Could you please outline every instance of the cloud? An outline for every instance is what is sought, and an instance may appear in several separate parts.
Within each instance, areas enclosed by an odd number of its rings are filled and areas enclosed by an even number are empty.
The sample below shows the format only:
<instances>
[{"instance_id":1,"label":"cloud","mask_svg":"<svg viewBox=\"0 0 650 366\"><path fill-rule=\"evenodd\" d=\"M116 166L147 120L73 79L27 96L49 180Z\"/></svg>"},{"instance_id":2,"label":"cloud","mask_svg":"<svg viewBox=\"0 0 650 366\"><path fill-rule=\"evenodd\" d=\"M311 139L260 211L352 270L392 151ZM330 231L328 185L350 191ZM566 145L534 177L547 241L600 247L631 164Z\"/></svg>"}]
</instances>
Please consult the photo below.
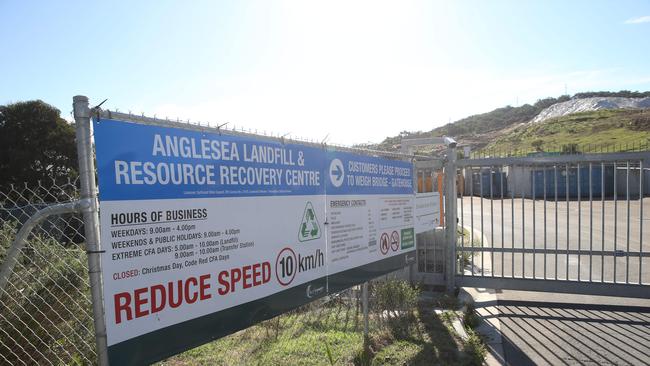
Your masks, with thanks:
<instances>
[{"instance_id":1,"label":"cloud","mask_svg":"<svg viewBox=\"0 0 650 366\"><path fill-rule=\"evenodd\" d=\"M642 17L631 18L625 21L624 23L627 24L635 24L646 23L650 23L650 16L640 16Z\"/></svg>"}]
</instances>

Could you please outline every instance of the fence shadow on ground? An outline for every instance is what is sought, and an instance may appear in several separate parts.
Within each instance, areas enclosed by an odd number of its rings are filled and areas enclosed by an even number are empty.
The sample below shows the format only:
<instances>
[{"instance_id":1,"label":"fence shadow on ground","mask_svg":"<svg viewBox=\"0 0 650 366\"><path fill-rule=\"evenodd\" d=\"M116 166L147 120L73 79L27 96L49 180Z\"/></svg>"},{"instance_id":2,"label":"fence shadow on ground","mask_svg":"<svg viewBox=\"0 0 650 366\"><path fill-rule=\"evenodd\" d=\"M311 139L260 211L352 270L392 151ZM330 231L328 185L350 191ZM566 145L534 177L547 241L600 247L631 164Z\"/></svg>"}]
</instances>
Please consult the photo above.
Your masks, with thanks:
<instances>
[{"instance_id":1,"label":"fence shadow on ground","mask_svg":"<svg viewBox=\"0 0 650 366\"><path fill-rule=\"evenodd\" d=\"M427 337L432 342L425 342L421 350L413 360L413 364L421 365L434 364L443 364L447 361L456 359L460 350L456 341L450 332L443 320L430 309L420 305L418 313L424 326L424 331Z\"/></svg>"},{"instance_id":2,"label":"fence shadow on ground","mask_svg":"<svg viewBox=\"0 0 650 366\"><path fill-rule=\"evenodd\" d=\"M511 300L499 301L499 315L491 310L486 318L499 317L504 354L508 365L530 365L543 364L562 365L587 364L610 365L638 365L650 363L650 307L591 304L583 303L578 304L566 303Z\"/></svg>"}]
</instances>

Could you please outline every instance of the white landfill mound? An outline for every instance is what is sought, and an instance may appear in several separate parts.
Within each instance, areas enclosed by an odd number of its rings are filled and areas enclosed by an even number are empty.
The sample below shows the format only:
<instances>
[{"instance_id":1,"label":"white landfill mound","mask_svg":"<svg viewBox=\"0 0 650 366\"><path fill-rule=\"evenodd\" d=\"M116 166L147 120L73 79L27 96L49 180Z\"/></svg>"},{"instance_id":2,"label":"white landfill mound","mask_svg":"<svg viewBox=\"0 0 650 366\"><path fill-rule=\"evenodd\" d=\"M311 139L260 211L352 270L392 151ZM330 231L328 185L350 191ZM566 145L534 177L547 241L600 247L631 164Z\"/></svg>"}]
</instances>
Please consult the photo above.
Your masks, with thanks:
<instances>
[{"instance_id":1,"label":"white landfill mound","mask_svg":"<svg viewBox=\"0 0 650 366\"><path fill-rule=\"evenodd\" d=\"M592 97L590 98L574 99L564 102L555 104L541 111L532 121L534 123L544 121L551 118L559 117L575 113L605 109L645 109L650 108L650 97L642 98L608 97Z\"/></svg>"}]
</instances>

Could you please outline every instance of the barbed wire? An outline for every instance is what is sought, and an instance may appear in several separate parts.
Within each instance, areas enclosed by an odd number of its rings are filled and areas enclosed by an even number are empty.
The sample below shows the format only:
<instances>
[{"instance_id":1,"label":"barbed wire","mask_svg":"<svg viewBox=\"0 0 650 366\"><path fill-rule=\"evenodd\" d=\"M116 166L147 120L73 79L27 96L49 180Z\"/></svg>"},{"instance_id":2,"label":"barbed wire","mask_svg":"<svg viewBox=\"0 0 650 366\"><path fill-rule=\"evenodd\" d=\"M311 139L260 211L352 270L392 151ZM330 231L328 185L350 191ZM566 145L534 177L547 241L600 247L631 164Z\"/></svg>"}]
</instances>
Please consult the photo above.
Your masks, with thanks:
<instances>
[{"instance_id":1,"label":"barbed wire","mask_svg":"<svg viewBox=\"0 0 650 366\"><path fill-rule=\"evenodd\" d=\"M288 134L273 133L272 131L247 129L243 127L238 128L233 123L229 128L230 122L216 123L218 122L193 121L189 119L184 120L179 118L175 120L167 118L161 119L155 115L152 117L147 116L143 113L139 115L128 113L119 112L119 108L113 111L98 109L93 111L93 117L100 120L103 118L124 120L128 122L151 124L171 127L188 129L203 132L223 133L229 135L252 137L264 138L278 141L284 144L289 143L299 144L327 149L331 149L361 153L365 155L380 156L402 159L431 158L425 155L409 154L404 153L370 149L329 142L326 142L327 138L321 141L300 137L292 137Z\"/></svg>"}]
</instances>

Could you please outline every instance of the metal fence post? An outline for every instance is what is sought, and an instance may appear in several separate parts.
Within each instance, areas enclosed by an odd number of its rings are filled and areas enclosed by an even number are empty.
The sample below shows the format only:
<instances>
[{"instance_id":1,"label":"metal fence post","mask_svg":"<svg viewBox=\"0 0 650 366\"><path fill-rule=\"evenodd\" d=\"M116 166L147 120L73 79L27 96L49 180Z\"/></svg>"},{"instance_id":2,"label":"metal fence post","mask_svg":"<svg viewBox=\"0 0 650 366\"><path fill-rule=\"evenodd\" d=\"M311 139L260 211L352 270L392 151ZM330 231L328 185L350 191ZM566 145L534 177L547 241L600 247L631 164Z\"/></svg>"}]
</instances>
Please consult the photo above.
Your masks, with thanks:
<instances>
[{"instance_id":1,"label":"metal fence post","mask_svg":"<svg viewBox=\"0 0 650 366\"><path fill-rule=\"evenodd\" d=\"M101 263L100 258L101 249L99 241L99 224L97 194L94 161L91 137L90 114L89 102L87 96L74 96L73 101L73 106L76 129L77 152L78 156L82 206L86 244L86 248L88 256L88 267L93 309L93 313L96 343L99 365L104 366L108 365L107 340L102 295Z\"/></svg>"},{"instance_id":2,"label":"metal fence post","mask_svg":"<svg viewBox=\"0 0 650 366\"><path fill-rule=\"evenodd\" d=\"M363 331L364 339L363 337L364 350L368 350L367 349L369 345L368 339L369 341L368 333L369 335L369 327L368 294L368 282L364 282L362 286L362 299L363 317L364 327Z\"/></svg>"},{"instance_id":3,"label":"metal fence post","mask_svg":"<svg viewBox=\"0 0 650 366\"><path fill-rule=\"evenodd\" d=\"M457 201L456 188L456 141L450 138L444 138L447 145L447 159L445 167L445 235L447 243L445 272L446 276L446 289L449 293L453 292L455 288L456 258L456 240L457 222L456 205Z\"/></svg>"}]
</instances>

